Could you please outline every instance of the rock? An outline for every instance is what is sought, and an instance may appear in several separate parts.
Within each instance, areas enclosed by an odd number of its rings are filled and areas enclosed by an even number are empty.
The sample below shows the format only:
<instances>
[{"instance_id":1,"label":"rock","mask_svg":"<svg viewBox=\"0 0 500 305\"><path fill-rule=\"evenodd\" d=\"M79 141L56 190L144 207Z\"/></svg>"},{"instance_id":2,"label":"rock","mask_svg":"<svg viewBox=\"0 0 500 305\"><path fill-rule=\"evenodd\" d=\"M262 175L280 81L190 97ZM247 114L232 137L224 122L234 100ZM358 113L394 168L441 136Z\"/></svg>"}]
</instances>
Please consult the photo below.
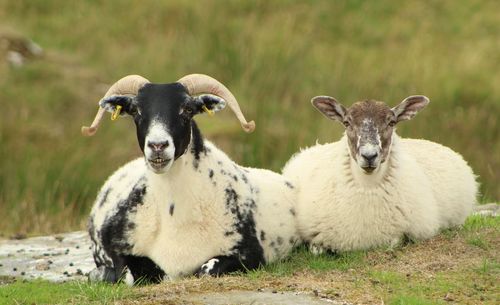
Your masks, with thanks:
<instances>
[{"instance_id":1,"label":"rock","mask_svg":"<svg viewBox=\"0 0 500 305\"><path fill-rule=\"evenodd\" d=\"M0 241L0 277L18 277L26 279L42 278L46 280L58 282L71 280L86 279L85 274L89 273L95 266L91 252L89 249L91 243L87 232L81 231L64 234L58 234L57 238L53 236L48 236L29 238L21 240L4 240ZM23 273L17 272L18 266L22 266ZM76 245L80 246L78 249Z\"/></svg>"},{"instance_id":2,"label":"rock","mask_svg":"<svg viewBox=\"0 0 500 305\"><path fill-rule=\"evenodd\" d=\"M210 292L199 294L192 294L182 297L182 301L193 302L196 304L205 304L220 305L224 304L259 305L303 305L319 305L328 304L332 305L349 304L344 302L338 302L333 300L317 297L303 293L294 293L288 292L280 293L243 291L232 291L228 292Z\"/></svg>"},{"instance_id":3,"label":"rock","mask_svg":"<svg viewBox=\"0 0 500 305\"><path fill-rule=\"evenodd\" d=\"M49 263L40 263L35 265L35 269L41 271L45 271L50 269L50 267Z\"/></svg>"},{"instance_id":4,"label":"rock","mask_svg":"<svg viewBox=\"0 0 500 305\"><path fill-rule=\"evenodd\" d=\"M488 203L490 204L475 205L473 209L473 214L477 215L486 216L491 216L495 217L499 216L500 212L500 205L496 203Z\"/></svg>"}]
</instances>

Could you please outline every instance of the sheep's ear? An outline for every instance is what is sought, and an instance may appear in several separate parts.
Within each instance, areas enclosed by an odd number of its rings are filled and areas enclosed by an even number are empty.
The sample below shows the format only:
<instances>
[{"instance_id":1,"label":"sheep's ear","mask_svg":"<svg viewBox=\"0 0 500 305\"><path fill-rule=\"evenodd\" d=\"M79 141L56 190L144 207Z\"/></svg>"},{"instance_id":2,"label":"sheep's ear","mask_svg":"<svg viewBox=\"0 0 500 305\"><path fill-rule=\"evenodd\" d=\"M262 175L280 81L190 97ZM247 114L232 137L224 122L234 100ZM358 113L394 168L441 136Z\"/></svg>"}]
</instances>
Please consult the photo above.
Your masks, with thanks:
<instances>
[{"instance_id":1,"label":"sheep's ear","mask_svg":"<svg viewBox=\"0 0 500 305\"><path fill-rule=\"evenodd\" d=\"M99 106L107 111L111 113L115 113L117 106L121 106L121 110L119 114L123 116L126 114L131 115L135 115L137 112L137 107L134 101L134 96L117 95L113 95L108 97L104 98L99 102Z\"/></svg>"},{"instance_id":2,"label":"sheep's ear","mask_svg":"<svg viewBox=\"0 0 500 305\"><path fill-rule=\"evenodd\" d=\"M196 96L195 103L196 103L198 107L198 113L207 112L208 114L212 114L213 112L217 112L225 108L226 104L225 100L217 96L209 94L204 94L197 97Z\"/></svg>"},{"instance_id":3,"label":"sheep's ear","mask_svg":"<svg viewBox=\"0 0 500 305\"><path fill-rule=\"evenodd\" d=\"M335 99L333 97L325 96L315 96L311 101L312 105L323 114L327 117L333 120L339 121L343 123L346 112L346 108Z\"/></svg>"},{"instance_id":4,"label":"sheep's ear","mask_svg":"<svg viewBox=\"0 0 500 305\"><path fill-rule=\"evenodd\" d=\"M405 99L398 105L392 109L397 121L398 122L412 119L417 113L427 105L430 101L426 96L418 95L413 95L415 96L410 96Z\"/></svg>"}]
</instances>

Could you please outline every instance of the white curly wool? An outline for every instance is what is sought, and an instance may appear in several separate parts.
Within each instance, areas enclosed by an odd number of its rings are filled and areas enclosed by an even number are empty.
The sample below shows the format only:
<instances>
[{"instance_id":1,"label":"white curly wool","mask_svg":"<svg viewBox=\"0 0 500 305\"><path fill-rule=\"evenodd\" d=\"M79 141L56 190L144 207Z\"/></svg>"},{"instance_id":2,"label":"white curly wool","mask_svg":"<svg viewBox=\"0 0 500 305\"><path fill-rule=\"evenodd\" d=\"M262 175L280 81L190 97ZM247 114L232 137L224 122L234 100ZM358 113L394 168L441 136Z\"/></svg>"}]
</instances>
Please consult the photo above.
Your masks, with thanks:
<instances>
[{"instance_id":1,"label":"white curly wool","mask_svg":"<svg viewBox=\"0 0 500 305\"><path fill-rule=\"evenodd\" d=\"M304 150L292 157L283 170L283 174L299 187L296 215L299 232L305 241L313 245L337 251L364 249L381 246L393 246L399 243L404 235L412 239L426 239L436 234L439 229L462 224L476 202L477 184L471 169L459 154L444 146L425 140L401 139L394 133L389 158L381 166L380 170L370 175L365 175L350 156L346 135L337 142L323 145L319 144Z\"/></svg>"}]
</instances>

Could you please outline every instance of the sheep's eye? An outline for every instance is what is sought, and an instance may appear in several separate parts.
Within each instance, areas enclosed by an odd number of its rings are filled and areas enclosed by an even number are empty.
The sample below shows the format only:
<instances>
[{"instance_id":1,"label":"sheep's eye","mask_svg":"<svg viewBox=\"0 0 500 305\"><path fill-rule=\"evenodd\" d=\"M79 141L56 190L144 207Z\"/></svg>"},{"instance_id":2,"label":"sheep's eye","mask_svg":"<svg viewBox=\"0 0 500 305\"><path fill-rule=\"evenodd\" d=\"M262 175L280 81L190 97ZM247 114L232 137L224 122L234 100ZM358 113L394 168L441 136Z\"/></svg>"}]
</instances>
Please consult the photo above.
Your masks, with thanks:
<instances>
[{"instance_id":1,"label":"sheep's eye","mask_svg":"<svg viewBox=\"0 0 500 305\"><path fill-rule=\"evenodd\" d=\"M350 127L350 123L348 121L344 121L343 124L345 127L346 128Z\"/></svg>"},{"instance_id":2,"label":"sheep's eye","mask_svg":"<svg viewBox=\"0 0 500 305\"><path fill-rule=\"evenodd\" d=\"M194 111L190 108L186 108L185 107L184 112L188 114L192 114L193 112Z\"/></svg>"},{"instance_id":3,"label":"sheep's eye","mask_svg":"<svg viewBox=\"0 0 500 305\"><path fill-rule=\"evenodd\" d=\"M132 108L130 111L130 115L135 116L139 113L138 112L137 108Z\"/></svg>"},{"instance_id":4,"label":"sheep's eye","mask_svg":"<svg viewBox=\"0 0 500 305\"><path fill-rule=\"evenodd\" d=\"M396 125L396 121L390 121L388 124L389 127L394 127Z\"/></svg>"}]
</instances>

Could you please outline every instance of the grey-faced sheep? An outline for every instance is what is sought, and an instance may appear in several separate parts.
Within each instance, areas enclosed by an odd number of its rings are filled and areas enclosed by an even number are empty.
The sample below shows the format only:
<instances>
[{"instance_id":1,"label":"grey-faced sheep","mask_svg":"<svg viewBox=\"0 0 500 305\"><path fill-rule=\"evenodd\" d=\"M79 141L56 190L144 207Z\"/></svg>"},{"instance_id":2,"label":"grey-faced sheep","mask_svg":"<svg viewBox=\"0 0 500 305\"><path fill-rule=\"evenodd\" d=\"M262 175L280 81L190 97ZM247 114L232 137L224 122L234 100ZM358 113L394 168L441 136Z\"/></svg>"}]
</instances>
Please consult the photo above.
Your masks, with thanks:
<instances>
[{"instance_id":1,"label":"grey-faced sheep","mask_svg":"<svg viewBox=\"0 0 500 305\"><path fill-rule=\"evenodd\" d=\"M328 118L341 122L345 127L345 134L338 142L310 147L293 156L283 170L283 174L297 186L299 190L296 212L299 231L303 239L311 245L313 250L345 251L383 246L395 246L405 236L411 239L424 239L432 237L440 229L462 224L471 211L476 201L477 185L473 172L461 156L447 147L426 140L402 139L395 132L395 124L408 120L429 103L428 97L411 95L391 110L384 102L370 101L357 102L347 109L329 96L319 96L312 99L312 104Z\"/></svg>"},{"instance_id":2,"label":"grey-faced sheep","mask_svg":"<svg viewBox=\"0 0 500 305\"><path fill-rule=\"evenodd\" d=\"M100 109L91 127L83 127L82 132L87 135L94 134L105 111L131 116L136 124L138 142L144 156L125 165L110 177L99 192L89 220L89 231L92 241L96 269L90 273L90 279L116 282L125 276L130 283L142 279L155 282L163 279L195 274L221 275L228 272L248 270L285 256L299 239L294 222L293 207L296 191L292 185L280 175L267 170L243 167L235 163L223 152L203 138L193 118L197 114L222 110L227 103L235 113L245 130L252 131L255 123L247 123L233 95L224 85L209 76L194 74L169 84L154 84L139 76L127 76L112 86L100 102Z\"/></svg>"}]
</instances>

